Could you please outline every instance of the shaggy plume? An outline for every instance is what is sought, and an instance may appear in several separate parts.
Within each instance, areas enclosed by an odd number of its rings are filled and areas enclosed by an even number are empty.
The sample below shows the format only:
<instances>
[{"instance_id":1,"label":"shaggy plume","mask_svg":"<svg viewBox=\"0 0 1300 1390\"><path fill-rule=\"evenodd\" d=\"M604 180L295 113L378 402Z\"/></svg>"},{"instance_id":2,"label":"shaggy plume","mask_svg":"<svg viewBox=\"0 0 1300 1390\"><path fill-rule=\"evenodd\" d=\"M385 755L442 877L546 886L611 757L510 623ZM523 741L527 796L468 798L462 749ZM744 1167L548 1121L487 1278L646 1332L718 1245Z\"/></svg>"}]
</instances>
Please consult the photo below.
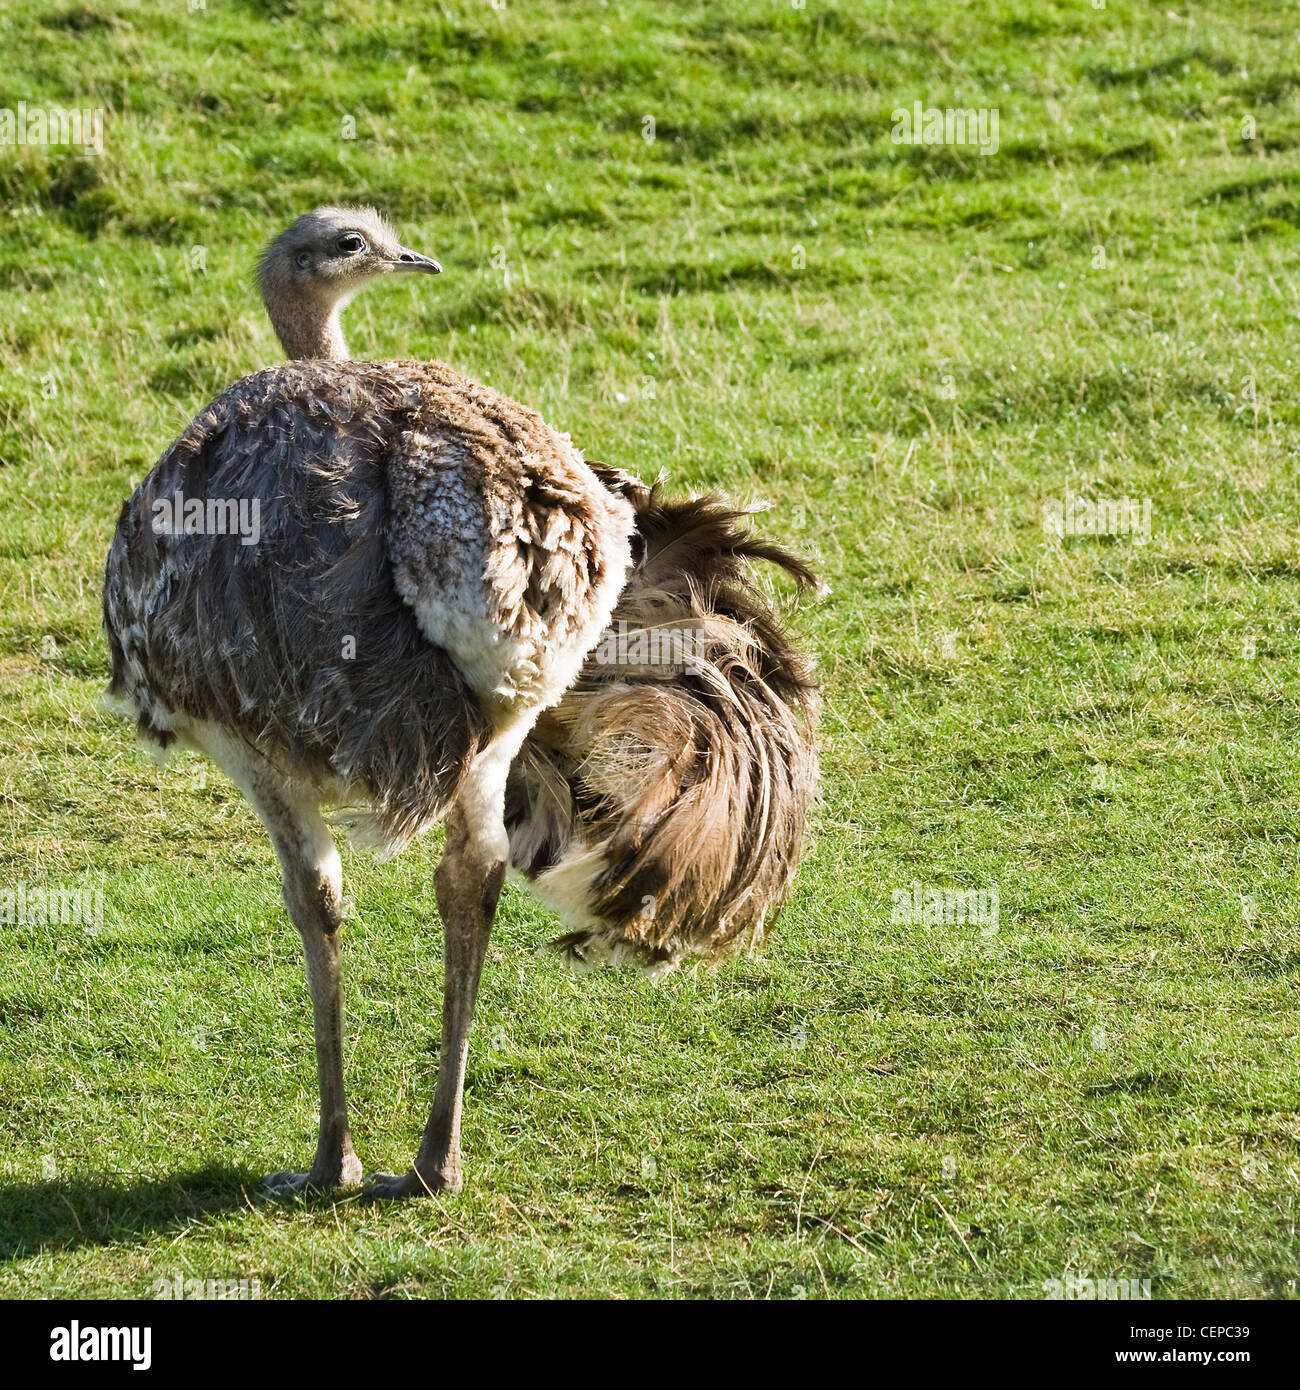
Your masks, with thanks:
<instances>
[{"instance_id":1,"label":"shaggy plume","mask_svg":"<svg viewBox=\"0 0 1300 1390\"><path fill-rule=\"evenodd\" d=\"M592 463L603 483L629 500L635 509L634 568L613 615L612 634L589 656L579 679L556 708L543 715L512 769L505 812L513 865L575 929L553 943L574 965L621 964L661 972L692 956L712 957L759 939L789 890L798 863L809 799L815 792L817 696L810 665L786 636L770 602L755 583L752 562L769 561L806 587L817 583L807 565L785 550L750 534L745 513L712 496L672 502L627 474Z\"/></svg>"}]
</instances>

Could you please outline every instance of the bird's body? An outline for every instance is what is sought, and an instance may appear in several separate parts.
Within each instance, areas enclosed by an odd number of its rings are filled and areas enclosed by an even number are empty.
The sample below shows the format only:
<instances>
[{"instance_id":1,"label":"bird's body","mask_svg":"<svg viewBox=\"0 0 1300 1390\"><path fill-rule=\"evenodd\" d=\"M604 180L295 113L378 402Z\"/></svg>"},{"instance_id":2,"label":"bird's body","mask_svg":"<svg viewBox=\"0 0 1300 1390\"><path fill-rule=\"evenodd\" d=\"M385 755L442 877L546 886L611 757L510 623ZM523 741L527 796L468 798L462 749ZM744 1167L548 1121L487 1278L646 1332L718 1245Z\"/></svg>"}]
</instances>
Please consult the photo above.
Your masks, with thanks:
<instances>
[{"instance_id":1,"label":"bird's body","mask_svg":"<svg viewBox=\"0 0 1300 1390\"><path fill-rule=\"evenodd\" d=\"M805 583L812 575L789 553L749 536L740 513L713 497L672 503L626 474L592 463L535 413L438 363L346 361L337 308L366 279L395 270L437 271L437 264L400 246L388 225L366 210L318 209L275 241L262 262L263 296L291 361L237 382L198 415L124 506L108 559L103 608L113 665L111 693L130 710L147 741L200 748L228 773L257 809L280 859L286 904L303 941L312 1000L321 1101L321 1133L312 1169L267 1180L276 1192L358 1181L343 1091L339 948L341 868L323 806L357 807L379 846L393 852L441 816L448 834L435 885L446 938L443 1025L435 1103L411 1172L372 1181L372 1196L460 1187L459 1126L470 1022L496 903L508 862L569 920L561 947L575 964L604 960L662 969L760 935L792 882L816 771L812 675L748 573L752 560L770 560ZM238 531L204 522L234 515L254 523Z\"/></svg>"},{"instance_id":2,"label":"bird's body","mask_svg":"<svg viewBox=\"0 0 1300 1390\"><path fill-rule=\"evenodd\" d=\"M114 656L113 695L126 699L153 741L204 744L205 728L234 732L329 802L362 802L385 849L398 849L445 810L473 754L560 698L607 623L628 571L632 508L605 488L569 443L532 412L434 362L330 363L303 361L264 370L224 391L175 442L126 506L109 559L105 614ZM176 498L235 500L259 518L259 537L178 533L155 523Z\"/></svg>"}]
</instances>

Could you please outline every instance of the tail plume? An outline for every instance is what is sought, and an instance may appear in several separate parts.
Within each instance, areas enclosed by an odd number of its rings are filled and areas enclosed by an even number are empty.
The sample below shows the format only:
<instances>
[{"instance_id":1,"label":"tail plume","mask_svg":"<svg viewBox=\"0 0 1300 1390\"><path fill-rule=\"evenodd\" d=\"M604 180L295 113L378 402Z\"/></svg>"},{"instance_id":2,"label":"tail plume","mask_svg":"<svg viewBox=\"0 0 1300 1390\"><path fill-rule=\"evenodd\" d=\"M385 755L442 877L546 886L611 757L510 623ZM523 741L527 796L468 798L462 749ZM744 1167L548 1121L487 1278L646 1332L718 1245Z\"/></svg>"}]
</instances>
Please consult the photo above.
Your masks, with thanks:
<instances>
[{"instance_id":1,"label":"tail plume","mask_svg":"<svg viewBox=\"0 0 1300 1390\"><path fill-rule=\"evenodd\" d=\"M819 701L810 663L791 642L769 600L755 582L753 562L773 563L805 587L817 580L803 560L750 532L746 513L714 495L674 501L619 470L592 464L606 486L628 498L635 510L634 567L606 635L561 703L542 717L512 768L505 815L513 865L573 929L553 944L575 965L616 964L662 972L693 956L713 957L761 939L791 886L803 840L807 808L817 783L816 727Z\"/></svg>"}]
</instances>

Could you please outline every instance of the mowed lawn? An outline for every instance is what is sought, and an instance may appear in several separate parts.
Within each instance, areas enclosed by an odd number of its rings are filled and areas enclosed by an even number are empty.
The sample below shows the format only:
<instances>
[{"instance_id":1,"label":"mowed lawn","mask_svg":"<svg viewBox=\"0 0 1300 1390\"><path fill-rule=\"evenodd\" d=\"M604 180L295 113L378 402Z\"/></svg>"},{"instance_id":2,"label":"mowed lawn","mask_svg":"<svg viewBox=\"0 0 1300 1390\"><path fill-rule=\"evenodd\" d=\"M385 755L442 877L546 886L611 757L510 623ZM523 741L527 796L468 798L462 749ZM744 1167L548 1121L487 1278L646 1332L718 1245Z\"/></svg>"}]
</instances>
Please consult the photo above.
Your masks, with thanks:
<instances>
[{"instance_id":1,"label":"mowed lawn","mask_svg":"<svg viewBox=\"0 0 1300 1390\"><path fill-rule=\"evenodd\" d=\"M245 1279L266 1297L1044 1297L1044 1280L1149 1279L1153 1298L1297 1296L1297 1199L1300 516L1299 470L1300 54L1295 6L1008 0L980 4L475 0L420 6L333 0L209 0L202 11L130 0L12 0L0 15L0 105L104 107L103 152L0 145L0 890L103 890L102 927L0 924L0 1293L148 1297L160 1278ZM159 770L97 702L108 670L98 611L103 559L122 500L194 412L229 383L280 355L251 285L259 246L301 210L337 200L374 202L446 273L374 287L346 317L354 356L434 356L538 408L595 459L771 506L761 526L816 559L830 593L802 603L778 590L825 683L824 783L798 888L762 954L664 981L571 975L538 949L560 926L517 887L504 895L479 1009L467 1091L465 1192L397 1207L258 1200L261 1174L308 1163L317 1105L307 992L268 842L235 789L189 754ZM437 835L388 865L346 852L347 1070L358 1150L368 1170L406 1164L430 1101L440 1026L441 944L432 884ZM895 143L893 112L914 106L997 111L998 149ZM1043 517L1070 500L1150 502L1150 534L1053 535ZM898 912L898 894L996 891L996 921Z\"/></svg>"}]
</instances>

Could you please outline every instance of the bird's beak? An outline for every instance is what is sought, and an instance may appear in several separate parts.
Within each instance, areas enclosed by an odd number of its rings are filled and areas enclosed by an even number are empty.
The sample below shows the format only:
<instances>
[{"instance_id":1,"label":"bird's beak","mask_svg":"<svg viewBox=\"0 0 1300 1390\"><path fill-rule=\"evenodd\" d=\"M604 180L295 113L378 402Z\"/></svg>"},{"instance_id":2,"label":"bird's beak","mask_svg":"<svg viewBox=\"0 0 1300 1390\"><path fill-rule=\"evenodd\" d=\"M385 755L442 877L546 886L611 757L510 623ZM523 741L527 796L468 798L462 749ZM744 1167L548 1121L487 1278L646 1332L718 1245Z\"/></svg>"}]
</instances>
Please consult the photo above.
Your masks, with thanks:
<instances>
[{"instance_id":1,"label":"bird's beak","mask_svg":"<svg viewBox=\"0 0 1300 1390\"><path fill-rule=\"evenodd\" d=\"M402 247L392 263L392 270L397 271L436 274L441 272L442 266L435 260Z\"/></svg>"}]
</instances>

